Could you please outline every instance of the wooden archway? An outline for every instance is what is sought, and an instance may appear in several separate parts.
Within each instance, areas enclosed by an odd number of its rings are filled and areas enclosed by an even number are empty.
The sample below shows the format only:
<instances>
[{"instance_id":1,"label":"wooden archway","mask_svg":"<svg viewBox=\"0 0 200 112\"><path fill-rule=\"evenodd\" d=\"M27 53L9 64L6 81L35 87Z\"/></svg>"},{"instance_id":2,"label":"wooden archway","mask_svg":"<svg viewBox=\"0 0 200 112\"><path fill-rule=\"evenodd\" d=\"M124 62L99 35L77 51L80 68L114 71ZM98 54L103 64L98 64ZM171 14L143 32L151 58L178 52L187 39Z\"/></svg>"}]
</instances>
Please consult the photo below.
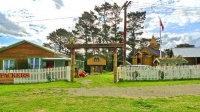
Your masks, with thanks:
<instances>
[{"instance_id":1,"label":"wooden archway","mask_svg":"<svg viewBox=\"0 0 200 112\"><path fill-rule=\"evenodd\" d=\"M114 54L113 53L114 57L113 55L114 59L114 65L113 63L114 69L113 67L114 75L114 83L118 82L117 81L117 48L123 48L124 44L123 43L120 43L116 44L65 44L65 48L66 47L71 49L71 82L74 82L75 72L75 49L82 48L114 48L114 52L113 50Z\"/></svg>"}]
</instances>

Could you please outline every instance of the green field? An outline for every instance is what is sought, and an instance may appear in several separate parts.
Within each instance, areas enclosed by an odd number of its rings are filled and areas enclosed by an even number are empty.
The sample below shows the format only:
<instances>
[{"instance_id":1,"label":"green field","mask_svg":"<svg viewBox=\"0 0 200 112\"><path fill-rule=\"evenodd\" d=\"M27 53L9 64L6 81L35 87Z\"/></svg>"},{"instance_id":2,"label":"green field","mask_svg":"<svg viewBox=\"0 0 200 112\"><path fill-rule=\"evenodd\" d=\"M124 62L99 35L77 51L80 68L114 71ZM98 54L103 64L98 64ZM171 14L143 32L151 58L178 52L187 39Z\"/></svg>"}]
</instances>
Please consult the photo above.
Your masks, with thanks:
<instances>
[{"instance_id":1,"label":"green field","mask_svg":"<svg viewBox=\"0 0 200 112\"><path fill-rule=\"evenodd\" d=\"M123 98L103 96L72 96L68 94L67 88L83 88L106 87L130 87L153 86L177 85L200 84L200 80L190 80L168 81L162 81L154 82L156 81L127 82L113 83L113 77L112 73L107 73L102 75L90 75L85 78L76 78L74 82L61 81L45 83L35 84L27 84L5 85L0 85L0 112L142 112L147 111L152 112L195 112L200 110L200 96L194 96L190 95L188 96L180 96L165 98L149 98L145 99L139 98ZM89 79L90 83L88 84L83 84L82 82Z\"/></svg>"}]
</instances>

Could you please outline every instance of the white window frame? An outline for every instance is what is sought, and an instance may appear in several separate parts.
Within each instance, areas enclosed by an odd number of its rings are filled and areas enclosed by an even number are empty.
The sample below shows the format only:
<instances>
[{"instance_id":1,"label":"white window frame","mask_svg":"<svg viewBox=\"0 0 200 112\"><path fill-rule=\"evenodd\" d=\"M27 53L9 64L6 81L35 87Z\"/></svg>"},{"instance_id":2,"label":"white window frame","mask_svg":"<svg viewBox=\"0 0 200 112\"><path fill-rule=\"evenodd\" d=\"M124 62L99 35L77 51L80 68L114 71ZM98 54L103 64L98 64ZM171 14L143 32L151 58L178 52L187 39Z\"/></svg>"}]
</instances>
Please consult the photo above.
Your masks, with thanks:
<instances>
[{"instance_id":1,"label":"white window frame","mask_svg":"<svg viewBox=\"0 0 200 112\"><path fill-rule=\"evenodd\" d=\"M8 69L11 67L12 66L10 66L12 60L14 63L14 65L12 67L16 67L15 66L15 60L11 59L7 59L3 60L3 70ZM8 68L5 68L4 63L5 65L5 61L8 61Z\"/></svg>"},{"instance_id":2,"label":"white window frame","mask_svg":"<svg viewBox=\"0 0 200 112\"><path fill-rule=\"evenodd\" d=\"M36 69L36 64L35 66L36 59L39 59L39 68L38 69L42 68L41 67L41 58L28 58L28 62L31 66L30 60L33 59L33 68L31 69Z\"/></svg>"}]
</instances>

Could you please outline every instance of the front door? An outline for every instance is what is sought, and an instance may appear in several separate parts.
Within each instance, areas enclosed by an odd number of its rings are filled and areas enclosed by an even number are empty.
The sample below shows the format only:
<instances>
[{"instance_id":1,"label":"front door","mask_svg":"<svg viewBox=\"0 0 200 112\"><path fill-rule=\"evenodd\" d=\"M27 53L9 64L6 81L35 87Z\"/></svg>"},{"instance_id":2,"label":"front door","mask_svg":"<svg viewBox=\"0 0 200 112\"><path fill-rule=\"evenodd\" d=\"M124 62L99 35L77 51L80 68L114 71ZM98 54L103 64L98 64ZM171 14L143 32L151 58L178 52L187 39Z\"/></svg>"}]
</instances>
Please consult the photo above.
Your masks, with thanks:
<instances>
[{"instance_id":1,"label":"front door","mask_svg":"<svg viewBox=\"0 0 200 112\"><path fill-rule=\"evenodd\" d=\"M94 71L95 73L99 73L99 66L94 66Z\"/></svg>"},{"instance_id":2,"label":"front door","mask_svg":"<svg viewBox=\"0 0 200 112\"><path fill-rule=\"evenodd\" d=\"M46 68L53 68L54 66L54 61L47 61L46 64Z\"/></svg>"}]
</instances>

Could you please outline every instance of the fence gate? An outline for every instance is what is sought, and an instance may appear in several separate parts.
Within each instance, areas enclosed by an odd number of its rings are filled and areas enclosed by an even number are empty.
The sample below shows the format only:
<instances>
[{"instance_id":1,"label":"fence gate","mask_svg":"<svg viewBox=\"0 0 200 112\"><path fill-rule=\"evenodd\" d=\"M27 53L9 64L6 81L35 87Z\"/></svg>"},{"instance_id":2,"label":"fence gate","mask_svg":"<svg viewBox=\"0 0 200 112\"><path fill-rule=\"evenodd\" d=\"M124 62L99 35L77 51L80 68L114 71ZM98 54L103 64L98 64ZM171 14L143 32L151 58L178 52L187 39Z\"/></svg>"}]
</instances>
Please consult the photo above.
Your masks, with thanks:
<instances>
[{"instance_id":1,"label":"fence gate","mask_svg":"<svg viewBox=\"0 0 200 112\"><path fill-rule=\"evenodd\" d=\"M71 48L71 81L74 82L75 72L75 49L78 48L114 48L114 63L113 67L114 65L114 71L113 69L114 73L114 81L116 84L117 80L117 48L122 48L124 44L123 43L119 43L117 44L65 44L65 47L69 48L70 50Z\"/></svg>"}]
</instances>

